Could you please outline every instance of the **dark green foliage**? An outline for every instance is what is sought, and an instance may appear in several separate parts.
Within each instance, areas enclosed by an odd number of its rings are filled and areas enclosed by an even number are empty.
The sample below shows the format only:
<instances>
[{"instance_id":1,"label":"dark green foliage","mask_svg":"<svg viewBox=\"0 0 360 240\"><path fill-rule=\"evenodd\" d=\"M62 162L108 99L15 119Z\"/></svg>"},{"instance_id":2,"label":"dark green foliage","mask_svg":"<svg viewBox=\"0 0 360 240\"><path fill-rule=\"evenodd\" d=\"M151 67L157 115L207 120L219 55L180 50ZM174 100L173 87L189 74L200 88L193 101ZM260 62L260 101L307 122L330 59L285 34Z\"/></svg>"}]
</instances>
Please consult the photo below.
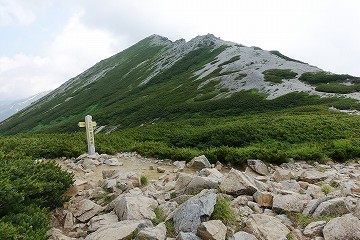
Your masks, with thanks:
<instances>
[{"instance_id":1,"label":"dark green foliage","mask_svg":"<svg viewBox=\"0 0 360 240\"><path fill-rule=\"evenodd\" d=\"M218 68L219 67L229 64L238 60L240 60L241 57L239 56L235 56L230 59L220 64L219 64Z\"/></svg>"},{"instance_id":2,"label":"dark green foliage","mask_svg":"<svg viewBox=\"0 0 360 240\"><path fill-rule=\"evenodd\" d=\"M322 84L318 85L315 89L316 91L332 93L336 93L345 94L350 93L355 91L359 91L359 84L355 85L351 85L349 86L341 84L331 83L327 83L329 84Z\"/></svg>"},{"instance_id":3,"label":"dark green foliage","mask_svg":"<svg viewBox=\"0 0 360 240\"><path fill-rule=\"evenodd\" d=\"M308 83L318 85L316 84L336 83L340 83L345 81L349 81L353 83L360 83L360 78L345 74L334 74L327 72L322 71L320 72L307 72L302 74L299 78L299 80L303 81Z\"/></svg>"},{"instance_id":4,"label":"dark green foliage","mask_svg":"<svg viewBox=\"0 0 360 240\"><path fill-rule=\"evenodd\" d=\"M272 82L275 83L280 83L285 79L291 79L296 77L297 75L297 73L293 72L289 69L270 69L263 72L265 80L266 81Z\"/></svg>"},{"instance_id":5,"label":"dark green foliage","mask_svg":"<svg viewBox=\"0 0 360 240\"><path fill-rule=\"evenodd\" d=\"M271 53L285 60L290 61L301 63L303 63L305 62L301 62L301 61L290 58L282 54L278 51L274 50L270 51Z\"/></svg>"},{"instance_id":6,"label":"dark green foliage","mask_svg":"<svg viewBox=\"0 0 360 240\"><path fill-rule=\"evenodd\" d=\"M49 220L49 215L48 211L62 205L65 199L63 194L73 182L72 175L61 170L60 167L51 162L45 163L36 163L32 160L10 158L11 154L6 154L6 158L0 158L0 173L1 177L0 182L0 239L47 239L46 232L50 229Z\"/></svg>"}]
</instances>

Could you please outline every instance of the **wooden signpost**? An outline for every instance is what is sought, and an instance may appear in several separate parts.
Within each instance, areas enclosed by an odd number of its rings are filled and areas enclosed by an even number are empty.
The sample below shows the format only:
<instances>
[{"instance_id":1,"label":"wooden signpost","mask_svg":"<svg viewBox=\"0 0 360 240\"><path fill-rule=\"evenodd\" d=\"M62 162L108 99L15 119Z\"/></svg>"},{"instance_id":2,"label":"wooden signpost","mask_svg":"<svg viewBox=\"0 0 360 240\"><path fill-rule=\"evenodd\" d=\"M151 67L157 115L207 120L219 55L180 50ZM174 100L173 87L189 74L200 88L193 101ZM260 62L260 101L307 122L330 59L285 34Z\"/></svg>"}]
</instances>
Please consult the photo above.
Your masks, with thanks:
<instances>
[{"instance_id":1,"label":"wooden signpost","mask_svg":"<svg viewBox=\"0 0 360 240\"><path fill-rule=\"evenodd\" d=\"M90 155L94 155L95 153L95 149L94 132L94 127L96 126L96 122L93 122L92 120L92 116L88 115L85 118L85 122L79 122L78 125L80 127L85 127L86 129L87 140L88 146L88 154Z\"/></svg>"}]
</instances>

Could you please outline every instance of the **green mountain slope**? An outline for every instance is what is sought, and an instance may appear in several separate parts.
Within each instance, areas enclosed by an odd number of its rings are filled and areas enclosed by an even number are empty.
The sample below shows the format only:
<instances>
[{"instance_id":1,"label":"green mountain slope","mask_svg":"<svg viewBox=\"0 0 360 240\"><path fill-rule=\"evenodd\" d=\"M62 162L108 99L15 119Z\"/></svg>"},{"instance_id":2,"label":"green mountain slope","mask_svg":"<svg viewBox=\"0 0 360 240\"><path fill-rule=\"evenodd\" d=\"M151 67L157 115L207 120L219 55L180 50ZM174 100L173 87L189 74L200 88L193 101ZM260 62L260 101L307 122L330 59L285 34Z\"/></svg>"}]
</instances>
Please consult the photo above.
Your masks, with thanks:
<instances>
[{"instance_id":1,"label":"green mountain slope","mask_svg":"<svg viewBox=\"0 0 360 240\"><path fill-rule=\"evenodd\" d=\"M11 134L29 132L69 132L78 131L77 122L82 121L85 115L90 114L107 131L157 122L192 118L234 116L254 113L291 110L295 107L318 105L327 108L333 106L340 108L359 108L359 103L351 99L353 92L357 91L358 78L346 75L336 75L324 73L320 69L287 57L275 51L266 51L220 40L212 35L199 36L188 42L181 40L172 42L163 37L153 35L139 42L128 49L98 63L88 70L67 82L28 108L22 111L0 124L0 134ZM315 89L320 85L312 80L317 77L316 73L334 76L338 79L335 83L341 85L345 82L353 86L353 90L346 93L346 99L336 97L338 93L326 93L328 98L321 98L325 93ZM322 80L320 84L327 84ZM334 83L331 78L329 82Z\"/></svg>"}]
</instances>

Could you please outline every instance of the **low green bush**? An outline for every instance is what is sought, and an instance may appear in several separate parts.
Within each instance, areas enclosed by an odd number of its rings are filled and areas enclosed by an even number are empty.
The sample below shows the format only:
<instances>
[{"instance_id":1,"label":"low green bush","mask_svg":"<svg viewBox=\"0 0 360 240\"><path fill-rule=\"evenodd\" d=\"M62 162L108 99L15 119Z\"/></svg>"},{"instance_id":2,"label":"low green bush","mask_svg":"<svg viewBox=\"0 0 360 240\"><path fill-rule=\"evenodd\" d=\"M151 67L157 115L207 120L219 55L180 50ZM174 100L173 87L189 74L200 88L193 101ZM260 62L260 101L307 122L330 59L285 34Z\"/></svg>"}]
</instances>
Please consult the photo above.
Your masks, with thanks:
<instances>
[{"instance_id":1,"label":"low green bush","mask_svg":"<svg viewBox=\"0 0 360 240\"><path fill-rule=\"evenodd\" d=\"M267 81L275 83L280 83L285 79L291 79L296 77L297 75L298 74L294 72L289 69L270 69L263 72L265 81Z\"/></svg>"},{"instance_id":2,"label":"low green bush","mask_svg":"<svg viewBox=\"0 0 360 240\"><path fill-rule=\"evenodd\" d=\"M331 93L336 93L345 94L350 93L354 91L356 91L355 90L354 86L345 86L347 85L332 83L328 83L330 84L323 84L319 85L314 89L317 91Z\"/></svg>"}]
</instances>

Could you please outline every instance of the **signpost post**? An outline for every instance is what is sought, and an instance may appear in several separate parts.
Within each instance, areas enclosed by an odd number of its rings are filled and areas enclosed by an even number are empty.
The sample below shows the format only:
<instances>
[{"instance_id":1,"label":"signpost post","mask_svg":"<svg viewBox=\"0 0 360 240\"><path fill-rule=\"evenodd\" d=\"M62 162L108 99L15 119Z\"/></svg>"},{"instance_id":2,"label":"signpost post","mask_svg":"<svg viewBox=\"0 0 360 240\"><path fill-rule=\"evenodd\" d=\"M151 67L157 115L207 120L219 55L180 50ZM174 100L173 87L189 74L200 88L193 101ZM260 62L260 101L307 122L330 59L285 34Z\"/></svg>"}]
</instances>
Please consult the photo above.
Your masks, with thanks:
<instances>
[{"instance_id":1,"label":"signpost post","mask_svg":"<svg viewBox=\"0 0 360 240\"><path fill-rule=\"evenodd\" d=\"M96 126L96 122L93 122L92 120L92 116L88 115L85 118L85 122L79 122L78 125L80 127L85 127L86 129L87 140L88 146L88 154L90 155L94 155L95 153L95 149L94 132L94 127Z\"/></svg>"}]
</instances>

